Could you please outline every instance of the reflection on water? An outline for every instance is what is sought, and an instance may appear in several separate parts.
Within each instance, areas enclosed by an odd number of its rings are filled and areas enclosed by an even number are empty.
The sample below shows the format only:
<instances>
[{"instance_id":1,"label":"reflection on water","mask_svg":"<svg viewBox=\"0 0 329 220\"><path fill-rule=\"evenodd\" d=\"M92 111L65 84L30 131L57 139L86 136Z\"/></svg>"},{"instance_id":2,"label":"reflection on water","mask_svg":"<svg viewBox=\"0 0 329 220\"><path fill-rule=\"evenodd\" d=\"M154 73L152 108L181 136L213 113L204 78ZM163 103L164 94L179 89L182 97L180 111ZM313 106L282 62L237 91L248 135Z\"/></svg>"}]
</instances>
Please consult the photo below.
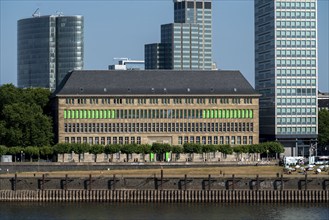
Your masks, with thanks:
<instances>
[{"instance_id":1,"label":"reflection on water","mask_svg":"<svg viewBox=\"0 0 329 220\"><path fill-rule=\"evenodd\" d=\"M206 220L217 219L239 219L243 220L260 219L288 219L286 220L296 219L300 220L307 219L317 220L318 219L328 219L329 213L329 204L273 204L181 204L177 203L169 204L157 204L153 203L135 204L125 203L127 204L97 203L0 203L0 219L48 219L46 220L55 219L154 219L158 220L167 219L173 219L177 220L182 219L202 219Z\"/></svg>"}]
</instances>

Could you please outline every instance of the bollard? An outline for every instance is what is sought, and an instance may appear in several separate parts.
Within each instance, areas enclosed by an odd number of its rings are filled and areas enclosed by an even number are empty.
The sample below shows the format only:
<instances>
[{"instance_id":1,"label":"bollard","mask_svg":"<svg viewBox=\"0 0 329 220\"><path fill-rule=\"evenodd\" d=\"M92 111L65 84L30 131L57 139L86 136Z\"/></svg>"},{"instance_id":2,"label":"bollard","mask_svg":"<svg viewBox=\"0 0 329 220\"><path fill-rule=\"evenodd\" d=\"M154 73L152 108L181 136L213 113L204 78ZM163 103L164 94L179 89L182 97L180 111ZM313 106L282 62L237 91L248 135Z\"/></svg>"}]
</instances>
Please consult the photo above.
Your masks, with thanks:
<instances>
[{"instance_id":1,"label":"bollard","mask_svg":"<svg viewBox=\"0 0 329 220\"><path fill-rule=\"evenodd\" d=\"M93 189L92 188L92 176L93 175L89 174L89 190Z\"/></svg>"},{"instance_id":2,"label":"bollard","mask_svg":"<svg viewBox=\"0 0 329 220\"><path fill-rule=\"evenodd\" d=\"M184 177L184 190L187 190L187 174L185 174Z\"/></svg>"},{"instance_id":3,"label":"bollard","mask_svg":"<svg viewBox=\"0 0 329 220\"><path fill-rule=\"evenodd\" d=\"M115 188L116 184L116 176L117 175L113 174L113 190L115 190L116 186Z\"/></svg>"},{"instance_id":4,"label":"bollard","mask_svg":"<svg viewBox=\"0 0 329 220\"><path fill-rule=\"evenodd\" d=\"M161 168L161 190L163 190L163 170Z\"/></svg>"},{"instance_id":5,"label":"bollard","mask_svg":"<svg viewBox=\"0 0 329 220\"><path fill-rule=\"evenodd\" d=\"M256 189L258 192L259 188L259 176L257 173L256 178Z\"/></svg>"}]
</instances>

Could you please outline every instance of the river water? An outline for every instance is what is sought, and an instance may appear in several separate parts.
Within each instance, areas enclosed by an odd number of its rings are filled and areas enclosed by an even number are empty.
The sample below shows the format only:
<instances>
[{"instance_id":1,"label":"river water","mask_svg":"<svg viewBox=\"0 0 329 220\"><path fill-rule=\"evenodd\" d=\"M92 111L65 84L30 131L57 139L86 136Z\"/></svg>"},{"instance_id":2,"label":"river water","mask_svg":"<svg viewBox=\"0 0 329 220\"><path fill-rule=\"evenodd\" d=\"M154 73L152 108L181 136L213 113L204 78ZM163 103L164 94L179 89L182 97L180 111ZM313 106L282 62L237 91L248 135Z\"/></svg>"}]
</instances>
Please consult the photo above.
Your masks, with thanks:
<instances>
[{"instance_id":1,"label":"river water","mask_svg":"<svg viewBox=\"0 0 329 220\"><path fill-rule=\"evenodd\" d=\"M46 220L69 219L75 220L84 219L153 219L157 220L172 219L178 220L182 219L191 220L233 219L244 220L263 219L268 220L272 219L301 220L325 220L329 219L329 203L311 204L296 204L292 203L286 204L178 204L162 204L148 203L140 204L124 203L126 204L112 203L0 203L0 220L15 219L15 220L26 219Z\"/></svg>"}]
</instances>

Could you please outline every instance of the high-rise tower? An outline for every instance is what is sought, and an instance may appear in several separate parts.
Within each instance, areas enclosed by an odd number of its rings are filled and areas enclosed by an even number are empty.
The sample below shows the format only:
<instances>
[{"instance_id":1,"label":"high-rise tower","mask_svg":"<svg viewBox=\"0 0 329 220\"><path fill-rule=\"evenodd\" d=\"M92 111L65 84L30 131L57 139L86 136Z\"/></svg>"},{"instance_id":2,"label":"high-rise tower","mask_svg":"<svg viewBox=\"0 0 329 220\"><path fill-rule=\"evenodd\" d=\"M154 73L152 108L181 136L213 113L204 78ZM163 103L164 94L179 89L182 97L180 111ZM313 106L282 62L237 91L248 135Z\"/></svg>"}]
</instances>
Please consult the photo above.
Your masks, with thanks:
<instances>
[{"instance_id":1,"label":"high-rise tower","mask_svg":"<svg viewBox=\"0 0 329 220\"><path fill-rule=\"evenodd\" d=\"M84 34L84 24L82 16L65 16L59 15L41 16L35 15L31 18L18 20L17 63L18 87L24 88L29 87L42 87L54 90L64 77L69 70L79 70L83 69L84 46L83 32Z\"/></svg>"},{"instance_id":2,"label":"high-rise tower","mask_svg":"<svg viewBox=\"0 0 329 220\"><path fill-rule=\"evenodd\" d=\"M317 0L255 0L255 87L262 96L260 99L260 138L268 140L271 139L277 140L284 144L286 148L285 155L295 155L307 156L314 153L317 136L317 92L318 88L317 39Z\"/></svg>"},{"instance_id":3,"label":"high-rise tower","mask_svg":"<svg viewBox=\"0 0 329 220\"><path fill-rule=\"evenodd\" d=\"M212 7L211 0L174 0L174 23L161 25L161 44L151 44L145 45L145 65L146 69L173 69L177 70L182 69L186 70L191 69L195 69L212 70Z\"/></svg>"}]
</instances>

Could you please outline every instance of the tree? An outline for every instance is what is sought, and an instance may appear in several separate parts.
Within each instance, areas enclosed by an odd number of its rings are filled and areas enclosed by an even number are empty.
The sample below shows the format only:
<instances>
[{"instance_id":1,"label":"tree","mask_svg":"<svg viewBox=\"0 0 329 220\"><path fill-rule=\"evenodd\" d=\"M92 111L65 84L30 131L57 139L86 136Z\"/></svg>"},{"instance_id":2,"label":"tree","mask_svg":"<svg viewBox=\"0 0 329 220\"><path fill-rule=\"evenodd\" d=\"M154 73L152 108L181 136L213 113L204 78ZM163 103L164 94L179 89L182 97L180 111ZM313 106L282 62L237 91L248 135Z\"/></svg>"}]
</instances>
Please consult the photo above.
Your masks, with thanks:
<instances>
[{"instance_id":1,"label":"tree","mask_svg":"<svg viewBox=\"0 0 329 220\"><path fill-rule=\"evenodd\" d=\"M22 153L23 153L23 148L21 147L9 147L7 153L13 156L14 158L14 162L16 162L16 158L18 154L21 154L21 156L23 156ZM23 159L22 157L21 160Z\"/></svg>"},{"instance_id":2,"label":"tree","mask_svg":"<svg viewBox=\"0 0 329 220\"><path fill-rule=\"evenodd\" d=\"M0 144L10 147L15 146L39 146L37 147L45 146L50 146L53 142L53 136L54 138L51 116L50 118L49 104L50 90L38 88L36 89L24 89L16 88L12 85L8 85L4 85L0 87Z\"/></svg>"},{"instance_id":3,"label":"tree","mask_svg":"<svg viewBox=\"0 0 329 220\"><path fill-rule=\"evenodd\" d=\"M121 152L125 154L126 154L126 160L128 163L129 159L129 155L133 154L131 153L136 153L138 151L137 146L136 144L124 144L122 148L121 147Z\"/></svg>"},{"instance_id":4,"label":"tree","mask_svg":"<svg viewBox=\"0 0 329 220\"><path fill-rule=\"evenodd\" d=\"M4 146L0 146L0 156L5 155L7 153L8 149L8 148Z\"/></svg>"},{"instance_id":5,"label":"tree","mask_svg":"<svg viewBox=\"0 0 329 220\"><path fill-rule=\"evenodd\" d=\"M158 154L163 154L167 152L169 152L173 149L172 148L169 144L156 143L153 143L151 148L151 152Z\"/></svg>"},{"instance_id":6,"label":"tree","mask_svg":"<svg viewBox=\"0 0 329 220\"><path fill-rule=\"evenodd\" d=\"M320 146L324 147L329 145L329 111L325 109L324 110L320 110L318 116L318 127L319 131L318 140L320 142L318 142Z\"/></svg>"},{"instance_id":7,"label":"tree","mask_svg":"<svg viewBox=\"0 0 329 220\"><path fill-rule=\"evenodd\" d=\"M55 145L54 148L54 152L57 154L62 154L62 160L64 163L64 154L67 153L71 153L72 151L72 146L70 144L66 143L59 143Z\"/></svg>"},{"instance_id":8,"label":"tree","mask_svg":"<svg viewBox=\"0 0 329 220\"><path fill-rule=\"evenodd\" d=\"M141 144L143 145L138 145L136 149L136 152L134 153L142 154L143 160L144 162L145 160L145 155L150 153L151 151L152 146L147 144Z\"/></svg>"},{"instance_id":9,"label":"tree","mask_svg":"<svg viewBox=\"0 0 329 220\"><path fill-rule=\"evenodd\" d=\"M153 143L151 148L151 152L157 154L157 160L163 161L166 160L166 156L163 154L168 153L172 151L172 148L170 144L164 143L165 144L159 143Z\"/></svg>"},{"instance_id":10,"label":"tree","mask_svg":"<svg viewBox=\"0 0 329 220\"><path fill-rule=\"evenodd\" d=\"M54 149L53 147L45 146L40 148L39 147L40 156L45 157L46 157L46 160L48 160L49 156L53 155L54 153Z\"/></svg>"},{"instance_id":11,"label":"tree","mask_svg":"<svg viewBox=\"0 0 329 220\"><path fill-rule=\"evenodd\" d=\"M29 146L23 149L25 150L22 151L26 152L24 153L30 157L30 162L32 162L33 158L33 156L38 156L38 158L40 154L39 149L38 147Z\"/></svg>"},{"instance_id":12,"label":"tree","mask_svg":"<svg viewBox=\"0 0 329 220\"><path fill-rule=\"evenodd\" d=\"M90 153L95 155L95 161L93 162L97 162L97 154L100 154L104 152L104 147L103 145L95 144L97 145L92 145L89 150L89 154Z\"/></svg>"},{"instance_id":13,"label":"tree","mask_svg":"<svg viewBox=\"0 0 329 220\"><path fill-rule=\"evenodd\" d=\"M233 148L229 145L219 145L219 152L220 152L226 155L234 153L233 152Z\"/></svg>"},{"instance_id":14,"label":"tree","mask_svg":"<svg viewBox=\"0 0 329 220\"><path fill-rule=\"evenodd\" d=\"M81 159L81 154L89 152L90 148L90 145L86 143L74 143L76 144L71 144L72 149L75 153L79 155L78 159L80 163Z\"/></svg>"},{"instance_id":15,"label":"tree","mask_svg":"<svg viewBox=\"0 0 329 220\"><path fill-rule=\"evenodd\" d=\"M172 153L174 153L179 154L184 152L184 151L183 147L179 146L172 146Z\"/></svg>"},{"instance_id":16,"label":"tree","mask_svg":"<svg viewBox=\"0 0 329 220\"><path fill-rule=\"evenodd\" d=\"M118 144L113 144L111 145L106 145L104 149L104 153L112 155L111 156L110 161L113 161L113 154L118 153L121 151L122 146Z\"/></svg>"}]
</instances>

